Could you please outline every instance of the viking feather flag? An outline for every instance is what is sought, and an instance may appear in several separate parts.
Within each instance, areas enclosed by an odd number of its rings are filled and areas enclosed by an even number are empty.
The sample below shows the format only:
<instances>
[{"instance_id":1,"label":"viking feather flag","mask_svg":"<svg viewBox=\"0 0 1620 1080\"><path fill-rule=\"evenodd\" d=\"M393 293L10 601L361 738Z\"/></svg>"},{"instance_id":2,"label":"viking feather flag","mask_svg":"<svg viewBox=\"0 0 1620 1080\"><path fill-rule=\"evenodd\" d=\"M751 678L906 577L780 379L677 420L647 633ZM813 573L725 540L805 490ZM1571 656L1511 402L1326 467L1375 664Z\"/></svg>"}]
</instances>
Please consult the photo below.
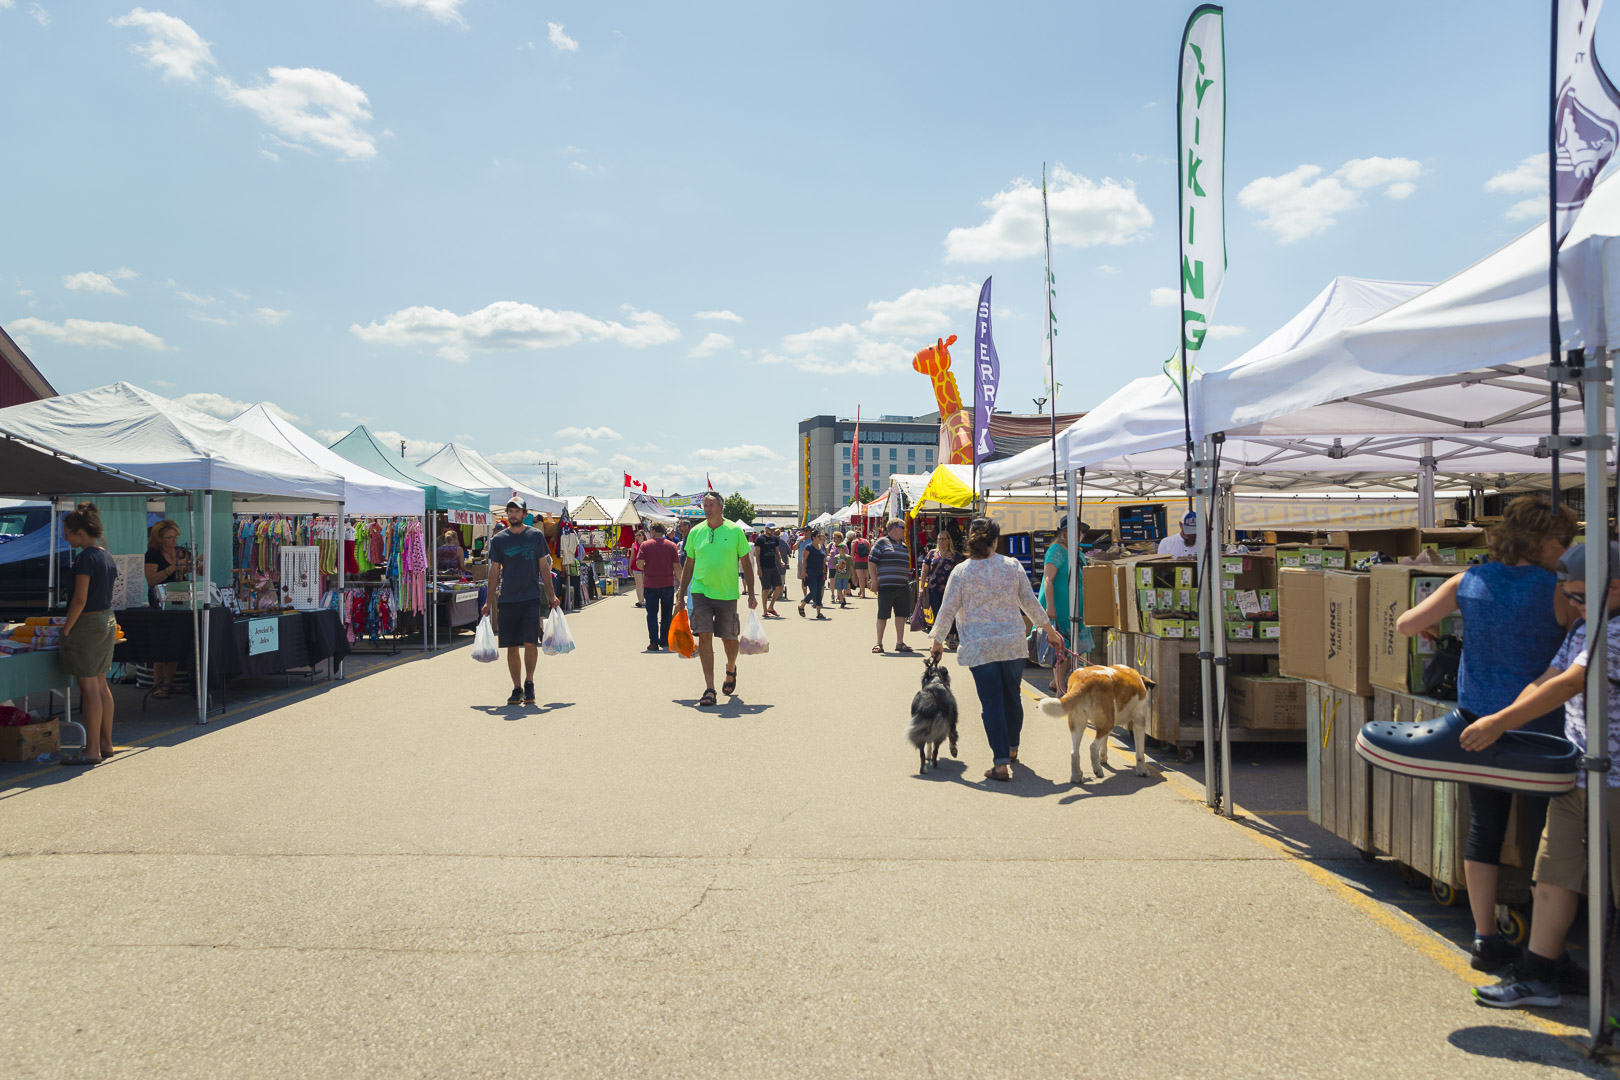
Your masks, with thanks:
<instances>
[{"instance_id":1,"label":"viking feather flag","mask_svg":"<svg viewBox=\"0 0 1620 1080\"><path fill-rule=\"evenodd\" d=\"M1218 5L1199 5L1190 16L1182 40L1178 92L1178 171L1179 177L1182 333L1181 353L1184 365L1190 365L1205 341L1223 282L1226 265L1224 230L1224 158L1225 92L1223 11Z\"/></svg>"},{"instance_id":2,"label":"viking feather flag","mask_svg":"<svg viewBox=\"0 0 1620 1080\"><path fill-rule=\"evenodd\" d=\"M1560 247L1604 168L1615 154L1620 138L1620 95L1603 70L1595 52L1594 33L1604 0L1554 0L1554 28L1557 35L1554 50L1553 93L1549 141L1549 165L1555 247Z\"/></svg>"},{"instance_id":3,"label":"viking feather flag","mask_svg":"<svg viewBox=\"0 0 1620 1080\"><path fill-rule=\"evenodd\" d=\"M991 310L992 279L988 276L982 286L976 312L975 347L974 354L977 390L974 403L974 462L993 453L995 448L990 433L990 419L996 399L999 380L999 362L992 337Z\"/></svg>"}]
</instances>

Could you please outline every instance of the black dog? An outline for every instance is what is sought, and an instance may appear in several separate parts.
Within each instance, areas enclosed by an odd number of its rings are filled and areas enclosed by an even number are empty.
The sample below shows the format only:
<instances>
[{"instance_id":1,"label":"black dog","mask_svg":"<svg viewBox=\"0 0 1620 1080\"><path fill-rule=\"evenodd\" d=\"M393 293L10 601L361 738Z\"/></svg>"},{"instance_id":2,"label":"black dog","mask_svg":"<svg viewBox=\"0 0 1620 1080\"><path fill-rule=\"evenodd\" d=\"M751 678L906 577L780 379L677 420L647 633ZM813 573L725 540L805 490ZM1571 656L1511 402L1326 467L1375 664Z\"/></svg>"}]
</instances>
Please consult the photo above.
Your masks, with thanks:
<instances>
[{"instance_id":1,"label":"black dog","mask_svg":"<svg viewBox=\"0 0 1620 1080\"><path fill-rule=\"evenodd\" d=\"M920 771L926 774L930 763L937 765L940 747L948 737L951 757L957 757L958 734L957 729L958 715L957 704L951 691L948 671L931 657L925 663L921 689L914 697L911 707L912 715L907 737L919 751Z\"/></svg>"}]
</instances>

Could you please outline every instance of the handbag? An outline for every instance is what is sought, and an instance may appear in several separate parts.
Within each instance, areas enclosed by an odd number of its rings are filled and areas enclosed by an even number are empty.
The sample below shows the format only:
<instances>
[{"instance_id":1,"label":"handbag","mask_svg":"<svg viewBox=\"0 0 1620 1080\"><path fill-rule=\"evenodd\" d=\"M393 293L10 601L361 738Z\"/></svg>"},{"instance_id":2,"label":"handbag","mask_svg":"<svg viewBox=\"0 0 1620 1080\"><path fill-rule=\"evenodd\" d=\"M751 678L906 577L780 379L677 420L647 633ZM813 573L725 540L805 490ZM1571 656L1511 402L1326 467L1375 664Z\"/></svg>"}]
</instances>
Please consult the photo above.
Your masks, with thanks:
<instances>
[{"instance_id":1,"label":"handbag","mask_svg":"<svg viewBox=\"0 0 1620 1080\"><path fill-rule=\"evenodd\" d=\"M926 628L928 595L926 590L919 588L917 598L909 622L909 628L914 631L921 632Z\"/></svg>"},{"instance_id":2,"label":"handbag","mask_svg":"<svg viewBox=\"0 0 1620 1080\"><path fill-rule=\"evenodd\" d=\"M1445 635L1437 639L1434 653L1424 662L1423 671L1424 694L1444 700L1457 701L1462 640L1452 635Z\"/></svg>"}]
</instances>

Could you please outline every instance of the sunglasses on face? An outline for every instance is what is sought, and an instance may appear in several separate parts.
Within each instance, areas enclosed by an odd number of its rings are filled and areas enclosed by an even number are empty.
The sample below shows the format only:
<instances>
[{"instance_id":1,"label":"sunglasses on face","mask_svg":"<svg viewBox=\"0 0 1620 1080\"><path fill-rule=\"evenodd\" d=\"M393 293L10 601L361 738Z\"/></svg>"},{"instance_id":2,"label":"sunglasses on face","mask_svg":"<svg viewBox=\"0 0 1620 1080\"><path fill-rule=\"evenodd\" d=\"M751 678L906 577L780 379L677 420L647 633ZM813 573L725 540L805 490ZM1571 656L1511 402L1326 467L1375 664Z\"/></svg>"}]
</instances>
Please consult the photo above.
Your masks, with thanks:
<instances>
[{"instance_id":1,"label":"sunglasses on face","mask_svg":"<svg viewBox=\"0 0 1620 1080\"><path fill-rule=\"evenodd\" d=\"M1586 598L1584 592L1580 593L1573 593L1566 589L1562 590L1562 592L1565 598L1574 605L1584 607Z\"/></svg>"}]
</instances>

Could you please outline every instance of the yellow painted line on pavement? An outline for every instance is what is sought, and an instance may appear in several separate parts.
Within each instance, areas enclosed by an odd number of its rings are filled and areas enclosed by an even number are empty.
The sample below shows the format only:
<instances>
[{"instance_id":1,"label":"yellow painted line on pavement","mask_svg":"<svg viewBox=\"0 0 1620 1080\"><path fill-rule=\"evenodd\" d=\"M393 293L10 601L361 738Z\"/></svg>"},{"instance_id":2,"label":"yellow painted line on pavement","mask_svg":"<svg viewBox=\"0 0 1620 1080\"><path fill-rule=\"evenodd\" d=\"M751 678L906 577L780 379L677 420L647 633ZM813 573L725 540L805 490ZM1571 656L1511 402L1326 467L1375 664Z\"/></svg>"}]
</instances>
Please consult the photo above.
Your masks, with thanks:
<instances>
[{"instance_id":1,"label":"yellow painted line on pavement","mask_svg":"<svg viewBox=\"0 0 1620 1080\"><path fill-rule=\"evenodd\" d=\"M1466 955L1451 942L1409 915L1360 892L1327 868L1302 857L1280 840L1243 827L1242 834L1276 854L1397 938L1471 986L1489 985L1490 979L1472 969ZM1575 1051L1585 1055L1587 1031L1522 1010L1511 1010L1521 1019L1540 1032L1560 1038ZM1156 769L1171 789L1181 796L1202 806L1205 798L1203 788L1186 777L1161 766ZM1234 804L1237 817L1260 817L1266 815L1254 814ZM1023 693L1036 702L1043 697L1024 686ZM1610 1072L1620 1077L1620 1067L1603 1063ZM1303 811L1280 811L1284 814L1308 813Z\"/></svg>"},{"instance_id":2,"label":"yellow painted line on pavement","mask_svg":"<svg viewBox=\"0 0 1620 1080\"><path fill-rule=\"evenodd\" d=\"M185 731L206 728L215 723L251 710L275 705L307 694L333 683L348 683L346 678L342 680L331 679L294 689L230 709L202 724L191 722L133 740L127 745L115 747L115 753L129 750ZM47 767L4 779L8 785L54 773L64 766L54 763ZM382 661L366 671L360 678L420 657L421 653L412 653Z\"/></svg>"}]
</instances>

